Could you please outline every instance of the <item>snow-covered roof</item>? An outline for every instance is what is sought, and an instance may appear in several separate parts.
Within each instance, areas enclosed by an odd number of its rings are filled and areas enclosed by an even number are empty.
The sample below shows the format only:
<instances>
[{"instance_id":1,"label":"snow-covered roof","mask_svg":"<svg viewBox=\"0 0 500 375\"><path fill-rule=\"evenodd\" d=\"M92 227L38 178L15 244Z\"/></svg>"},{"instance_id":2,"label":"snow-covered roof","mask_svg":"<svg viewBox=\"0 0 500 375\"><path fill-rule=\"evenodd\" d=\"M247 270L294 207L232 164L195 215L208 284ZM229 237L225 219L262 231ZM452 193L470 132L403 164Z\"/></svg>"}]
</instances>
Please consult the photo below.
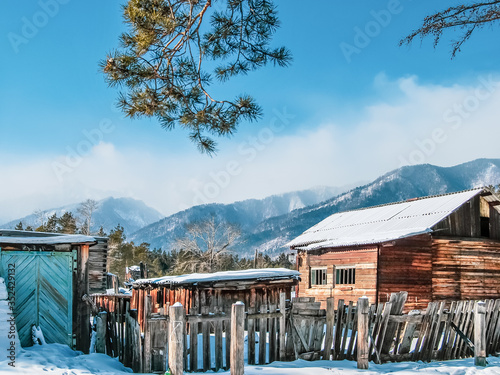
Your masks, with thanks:
<instances>
[{"instance_id":1,"label":"snow-covered roof","mask_svg":"<svg viewBox=\"0 0 500 375\"><path fill-rule=\"evenodd\" d=\"M487 193L486 201L498 200L498 198L487 189L479 188L455 193L416 199L385 205L333 214L309 229L287 244L294 250L314 250L326 248L376 244L431 232L433 227L475 196L482 193Z\"/></svg>"},{"instance_id":2,"label":"snow-covered roof","mask_svg":"<svg viewBox=\"0 0 500 375\"><path fill-rule=\"evenodd\" d=\"M82 235L55 235L53 236L45 236L41 237L33 236L0 236L0 244L11 244L34 245L47 245L68 244L72 244L93 243L97 241L94 237Z\"/></svg>"},{"instance_id":3,"label":"snow-covered roof","mask_svg":"<svg viewBox=\"0 0 500 375\"><path fill-rule=\"evenodd\" d=\"M158 278L141 279L134 282L134 286L146 284L167 285L184 285L188 284L193 285L233 281L259 281L285 279L298 279L301 274L297 271L281 268L273 268L269 269L253 269L237 271L228 271L212 273L196 273L177 276L166 276Z\"/></svg>"}]
</instances>

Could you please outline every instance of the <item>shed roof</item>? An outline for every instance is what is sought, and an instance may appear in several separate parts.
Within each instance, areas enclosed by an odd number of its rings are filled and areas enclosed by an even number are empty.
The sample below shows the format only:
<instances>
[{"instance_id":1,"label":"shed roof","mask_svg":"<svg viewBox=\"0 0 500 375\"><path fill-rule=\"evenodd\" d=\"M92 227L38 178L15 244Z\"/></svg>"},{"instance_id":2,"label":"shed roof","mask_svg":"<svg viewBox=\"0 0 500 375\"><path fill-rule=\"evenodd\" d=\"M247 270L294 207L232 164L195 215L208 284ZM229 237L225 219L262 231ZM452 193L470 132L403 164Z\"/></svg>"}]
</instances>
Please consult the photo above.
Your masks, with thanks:
<instances>
[{"instance_id":1,"label":"shed roof","mask_svg":"<svg viewBox=\"0 0 500 375\"><path fill-rule=\"evenodd\" d=\"M315 250L323 248L352 246L376 244L426 233L432 232L432 227L444 219L478 194L486 194L487 201L491 202L500 200L490 190L482 188L469 190L455 193L421 198L351 211L342 212L334 214L307 230L288 244L292 249L301 250ZM498 211L500 206L494 206Z\"/></svg>"},{"instance_id":2,"label":"shed roof","mask_svg":"<svg viewBox=\"0 0 500 375\"><path fill-rule=\"evenodd\" d=\"M177 276L166 276L158 278L143 279L135 281L133 284L134 286L149 285L173 285L177 286L186 285L190 285L194 286L204 284L211 284L220 282L241 281L260 281L273 280L298 279L301 274L297 271L281 268L273 268L271 269L253 269L237 271L228 271L212 273L196 273Z\"/></svg>"},{"instance_id":3,"label":"shed roof","mask_svg":"<svg viewBox=\"0 0 500 375\"><path fill-rule=\"evenodd\" d=\"M5 230L0 230L0 244L9 244L32 245L47 245L70 244L81 244L94 243L97 241L95 237L83 235L66 235L54 233L32 232Z\"/></svg>"}]
</instances>

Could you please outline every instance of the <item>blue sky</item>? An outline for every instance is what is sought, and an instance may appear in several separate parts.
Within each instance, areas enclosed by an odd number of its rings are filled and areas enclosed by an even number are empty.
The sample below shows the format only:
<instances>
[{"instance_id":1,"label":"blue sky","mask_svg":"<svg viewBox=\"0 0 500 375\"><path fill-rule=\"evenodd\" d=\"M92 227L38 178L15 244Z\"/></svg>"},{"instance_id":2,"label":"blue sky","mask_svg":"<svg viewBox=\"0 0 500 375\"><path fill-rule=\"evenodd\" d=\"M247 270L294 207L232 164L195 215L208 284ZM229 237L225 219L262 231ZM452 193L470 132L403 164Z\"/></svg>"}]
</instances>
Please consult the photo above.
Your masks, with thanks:
<instances>
[{"instance_id":1,"label":"blue sky","mask_svg":"<svg viewBox=\"0 0 500 375\"><path fill-rule=\"evenodd\" d=\"M431 40L417 41L410 47L399 47L397 41L419 25L426 14L458 3L457 1L363 0L344 2L321 0L306 2L296 0L276 1L282 23L273 44L288 46L295 59L289 68L268 67L213 88L216 95L232 97L242 93L253 95L262 106L265 115L258 122L241 124L234 137L219 140L219 153L213 158L200 154L181 129L166 133L154 120L131 120L124 118L115 107L117 89L108 87L98 67L99 60L118 45L118 35L126 29L122 19L121 2L61 0L20 1L4 0L0 6L0 135L0 172L10 183L2 186L0 219L13 219L36 210L111 195L138 198L167 215L201 202L225 202L253 198L320 185L342 185L365 181L405 164L429 163L447 166L482 157L500 157L493 135L497 134L498 102L500 95L497 91L499 51L495 48L499 29L489 28L476 32L455 59L450 59L450 32L434 50ZM480 133L491 135L480 139Z\"/></svg>"}]
</instances>

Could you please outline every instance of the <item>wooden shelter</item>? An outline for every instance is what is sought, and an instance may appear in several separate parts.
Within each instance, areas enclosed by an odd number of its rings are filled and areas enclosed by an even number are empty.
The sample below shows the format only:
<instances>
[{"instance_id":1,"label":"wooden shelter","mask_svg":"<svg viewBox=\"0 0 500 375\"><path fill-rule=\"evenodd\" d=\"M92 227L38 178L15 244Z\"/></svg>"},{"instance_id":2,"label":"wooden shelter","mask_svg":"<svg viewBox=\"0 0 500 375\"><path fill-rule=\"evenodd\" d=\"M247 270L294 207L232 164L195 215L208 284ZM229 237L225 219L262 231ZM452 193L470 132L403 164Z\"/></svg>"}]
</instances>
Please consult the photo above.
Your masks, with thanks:
<instances>
[{"instance_id":1,"label":"wooden shelter","mask_svg":"<svg viewBox=\"0 0 500 375\"><path fill-rule=\"evenodd\" d=\"M280 293L285 293L287 300L291 298L292 291L301 278L299 272L293 270L278 268L280 269L252 269L248 270L219 272L208 274L192 274L177 276L169 276L153 279L144 279L134 282L130 308L138 310L138 317L142 327L144 312L144 300L146 295L151 295L153 300L152 313L165 312L167 308L177 302L181 303L188 314L203 314L215 311L230 314L232 304L239 301L244 302L247 307L251 306L256 309L262 305L270 305L279 306L279 299Z\"/></svg>"},{"instance_id":2,"label":"wooden shelter","mask_svg":"<svg viewBox=\"0 0 500 375\"><path fill-rule=\"evenodd\" d=\"M32 346L31 327L35 325L41 328L47 342L66 344L75 349L88 353L90 341L89 321L90 317L89 307L82 297L92 292L104 292L106 287L107 239L101 237L7 230L0 230L0 275L5 279L12 304L20 341L22 346Z\"/></svg>"},{"instance_id":3,"label":"wooden shelter","mask_svg":"<svg viewBox=\"0 0 500 375\"><path fill-rule=\"evenodd\" d=\"M298 289L298 296L310 296L322 301L329 297L353 301L363 296L369 297L371 303L386 302L393 292L408 291L407 310L424 308L430 301L453 300L495 299L500 297L500 199L490 189L481 188L456 193L415 199L396 203L334 214L317 224L289 243L291 249L297 251L297 268L303 276Z\"/></svg>"}]
</instances>

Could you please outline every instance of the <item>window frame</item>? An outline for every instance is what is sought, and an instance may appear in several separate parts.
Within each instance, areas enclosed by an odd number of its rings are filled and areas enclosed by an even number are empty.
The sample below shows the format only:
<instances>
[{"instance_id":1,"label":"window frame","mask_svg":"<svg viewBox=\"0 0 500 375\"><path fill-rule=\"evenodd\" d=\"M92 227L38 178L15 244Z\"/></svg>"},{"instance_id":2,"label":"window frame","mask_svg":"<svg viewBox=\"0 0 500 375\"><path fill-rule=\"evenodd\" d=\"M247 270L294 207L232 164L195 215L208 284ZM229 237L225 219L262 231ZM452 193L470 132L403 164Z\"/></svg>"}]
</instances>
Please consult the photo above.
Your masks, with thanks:
<instances>
[{"instance_id":1,"label":"window frame","mask_svg":"<svg viewBox=\"0 0 500 375\"><path fill-rule=\"evenodd\" d=\"M328 268L325 266L321 266L317 267L310 267L309 278L309 286L310 288L315 287L326 287L328 284ZM317 272L320 272L321 276L321 282L323 283L317 283L318 274ZM315 283L313 283L313 277L314 279Z\"/></svg>"},{"instance_id":2,"label":"window frame","mask_svg":"<svg viewBox=\"0 0 500 375\"><path fill-rule=\"evenodd\" d=\"M335 282L335 286L339 285L340 286L352 286L356 284L356 267L354 266L337 266L334 268Z\"/></svg>"}]
</instances>

